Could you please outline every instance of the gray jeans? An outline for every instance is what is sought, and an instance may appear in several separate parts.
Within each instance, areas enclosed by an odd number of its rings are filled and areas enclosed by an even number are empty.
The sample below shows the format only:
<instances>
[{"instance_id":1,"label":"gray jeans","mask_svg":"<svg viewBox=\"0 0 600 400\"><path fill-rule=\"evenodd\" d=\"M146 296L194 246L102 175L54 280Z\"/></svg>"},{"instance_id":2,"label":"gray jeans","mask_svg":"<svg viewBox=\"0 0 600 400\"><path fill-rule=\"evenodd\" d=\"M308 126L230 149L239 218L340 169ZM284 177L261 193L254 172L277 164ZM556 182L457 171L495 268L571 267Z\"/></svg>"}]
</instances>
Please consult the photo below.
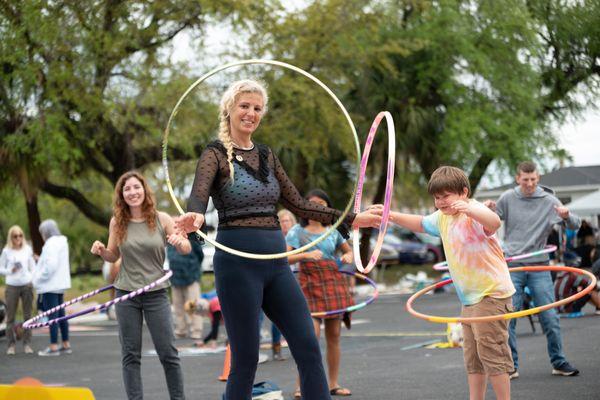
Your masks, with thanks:
<instances>
[{"instance_id":1,"label":"gray jeans","mask_svg":"<svg viewBox=\"0 0 600 400\"><path fill-rule=\"evenodd\" d=\"M16 340L14 328L15 317L18 305L19 299L21 299L23 311L23 317L25 321L29 320L31 318L33 297L33 288L31 284L18 286L7 285L5 293L7 313L7 321L6 330L9 346L15 345ZM24 344L29 344L31 337L31 330L28 329L24 330L23 339Z\"/></svg>"},{"instance_id":2,"label":"gray jeans","mask_svg":"<svg viewBox=\"0 0 600 400\"><path fill-rule=\"evenodd\" d=\"M169 300L165 289L140 294L131 299L116 304L116 312L119 325L119 334L122 351L122 366L123 378L128 400L143 400L141 373L142 326L145 318L152 340L165 373L170 400L184 400L183 379L178 352L174 344L174 337L171 310ZM117 289L116 293L119 297L128 293L128 292Z\"/></svg>"}]
</instances>

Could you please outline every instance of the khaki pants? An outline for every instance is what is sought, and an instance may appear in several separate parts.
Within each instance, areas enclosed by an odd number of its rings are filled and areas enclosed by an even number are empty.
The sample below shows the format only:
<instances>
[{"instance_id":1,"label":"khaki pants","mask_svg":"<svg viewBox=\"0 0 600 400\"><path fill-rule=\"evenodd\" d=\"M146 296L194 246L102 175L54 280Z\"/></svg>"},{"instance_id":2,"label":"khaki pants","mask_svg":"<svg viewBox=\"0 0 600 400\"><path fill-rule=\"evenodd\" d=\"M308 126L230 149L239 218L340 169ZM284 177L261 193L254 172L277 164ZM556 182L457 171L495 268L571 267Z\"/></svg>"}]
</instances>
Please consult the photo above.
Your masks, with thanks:
<instances>
[{"instance_id":1,"label":"khaki pants","mask_svg":"<svg viewBox=\"0 0 600 400\"><path fill-rule=\"evenodd\" d=\"M200 287L198 282L195 282L188 286L172 286L172 299L174 311L175 327L175 335L182 337L187 337L189 332L190 337L194 339L202 339L203 322L201 315L195 313L190 316L184 309L184 304L188 301L197 301L200 297Z\"/></svg>"},{"instance_id":2,"label":"khaki pants","mask_svg":"<svg viewBox=\"0 0 600 400\"><path fill-rule=\"evenodd\" d=\"M19 299L21 299L23 310L23 317L25 321L31 319L33 298L33 288L31 284L18 286L7 285L5 293L7 312L7 322L6 329L9 346L15 344L16 339L13 327L14 327L15 317L18 305ZM31 330L27 329L24 332L23 340L24 344L29 344L31 337Z\"/></svg>"}]
</instances>

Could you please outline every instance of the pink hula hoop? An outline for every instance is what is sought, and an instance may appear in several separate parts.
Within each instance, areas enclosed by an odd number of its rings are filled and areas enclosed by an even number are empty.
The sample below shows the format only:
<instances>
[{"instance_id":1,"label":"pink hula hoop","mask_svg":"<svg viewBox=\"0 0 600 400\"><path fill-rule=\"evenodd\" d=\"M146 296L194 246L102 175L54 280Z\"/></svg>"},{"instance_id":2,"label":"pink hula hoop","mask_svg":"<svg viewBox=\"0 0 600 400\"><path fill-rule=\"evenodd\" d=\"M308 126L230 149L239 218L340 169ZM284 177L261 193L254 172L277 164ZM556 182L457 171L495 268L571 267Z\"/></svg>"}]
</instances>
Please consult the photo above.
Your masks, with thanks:
<instances>
[{"instance_id":1,"label":"pink hula hoop","mask_svg":"<svg viewBox=\"0 0 600 400\"><path fill-rule=\"evenodd\" d=\"M353 229L353 246L355 263L358 270L364 274L368 274L375 266L382 247L385 234L388 226L393 188L395 161L395 135L394 122L390 112L383 111L378 114L373 122L368 135L360 165L360 171L355 199L354 212L359 213L361 209L362 194L368 160L373 141L379 125L385 116L388 129L388 153L387 176L384 203L381 223L377 240L371 256L366 267L363 266L360 256L359 235L358 227Z\"/></svg>"}]
</instances>

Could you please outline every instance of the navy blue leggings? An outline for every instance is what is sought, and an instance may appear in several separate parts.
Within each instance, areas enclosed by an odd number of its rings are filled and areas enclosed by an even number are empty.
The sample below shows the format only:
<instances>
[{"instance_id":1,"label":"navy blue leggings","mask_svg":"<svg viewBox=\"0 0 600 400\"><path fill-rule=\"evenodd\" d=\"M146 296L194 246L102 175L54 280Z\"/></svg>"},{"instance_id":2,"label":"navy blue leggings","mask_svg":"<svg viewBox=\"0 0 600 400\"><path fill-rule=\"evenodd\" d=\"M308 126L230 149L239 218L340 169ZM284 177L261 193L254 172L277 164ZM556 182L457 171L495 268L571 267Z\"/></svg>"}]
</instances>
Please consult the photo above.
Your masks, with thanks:
<instances>
[{"instance_id":1,"label":"navy blue leggings","mask_svg":"<svg viewBox=\"0 0 600 400\"><path fill-rule=\"evenodd\" d=\"M285 337L298 367L303 400L329 400L330 396L320 350L307 304L302 292L289 267L286 258L273 260L256 260L234 256L217 249L213 260L214 266L216 287L224 318L232 355L231 369L227 383L225 400L251 400L251 393L258 361L259 345L259 333L258 320L262 308L269 319L279 327ZM286 247L284 238L280 230L272 230L251 228L220 230L216 241L235 249L260 254L284 252Z\"/></svg>"},{"instance_id":2,"label":"navy blue leggings","mask_svg":"<svg viewBox=\"0 0 600 400\"><path fill-rule=\"evenodd\" d=\"M63 342L69 340L69 325L67 320L63 320L57 324L53 324L49 326L50 336L50 344L58 344L58 331L60 326L61 337ZM63 303L63 293L44 293L40 295L41 299L42 310L45 311L49 310ZM54 319L65 316L65 309L63 308L53 313L48 316L49 319Z\"/></svg>"}]
</instances>

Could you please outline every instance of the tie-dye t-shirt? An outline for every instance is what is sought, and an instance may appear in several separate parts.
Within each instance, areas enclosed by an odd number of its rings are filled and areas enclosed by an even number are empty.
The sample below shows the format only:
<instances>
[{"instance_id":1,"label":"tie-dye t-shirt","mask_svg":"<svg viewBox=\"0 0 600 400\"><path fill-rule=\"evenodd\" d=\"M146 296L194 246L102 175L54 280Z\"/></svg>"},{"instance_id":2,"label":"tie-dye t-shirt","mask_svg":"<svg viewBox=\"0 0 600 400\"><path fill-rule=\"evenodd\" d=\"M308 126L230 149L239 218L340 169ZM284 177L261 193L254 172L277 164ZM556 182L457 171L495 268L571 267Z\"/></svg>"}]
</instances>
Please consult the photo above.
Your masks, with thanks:
<instances>
[{"instance_id":1,"label":"tie-dye t-shirt","mask_svg":"<svg viewBox=\"0 0 600 400\"><path fill-rule=\"evenodd\" d=\"M454 215L446 215L438 211L423 218L422 225L425 231L429 234L441 237L450 273L459 298L463 305L475 305L487 296L495 298L506 298L512 296L515 291L501 247L495 235L487 236L481 224L463 213L458 213Z\"/></svg>"}]
</instances>

